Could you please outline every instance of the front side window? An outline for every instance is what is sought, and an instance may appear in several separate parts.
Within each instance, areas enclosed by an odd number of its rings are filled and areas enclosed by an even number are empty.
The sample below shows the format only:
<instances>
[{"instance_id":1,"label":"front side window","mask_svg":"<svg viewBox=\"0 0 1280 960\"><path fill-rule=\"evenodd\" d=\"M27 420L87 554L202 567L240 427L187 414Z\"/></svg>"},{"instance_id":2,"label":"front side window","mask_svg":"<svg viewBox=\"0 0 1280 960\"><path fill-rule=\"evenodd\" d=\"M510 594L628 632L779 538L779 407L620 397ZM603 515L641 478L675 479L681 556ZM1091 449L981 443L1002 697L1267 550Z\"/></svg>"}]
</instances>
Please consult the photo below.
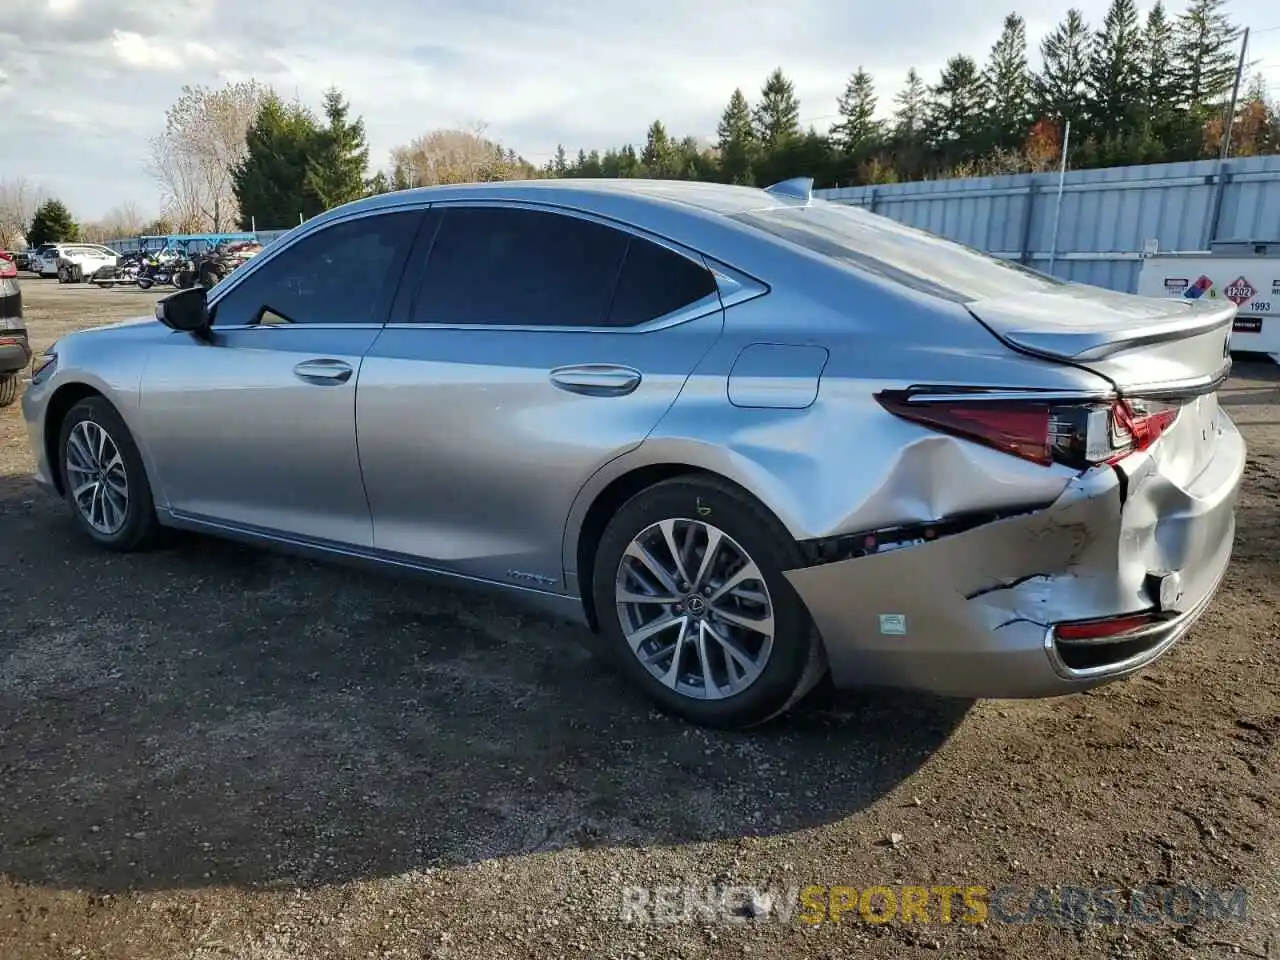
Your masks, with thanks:
<instances>
[{"instance_id":1,"label":"front side window","mask_svg":"<svg viewBox=\"0 0 1280 960\"><path fill-rule=\"evenodd\" d=\"M264 322L291 324L357 324L380 323L385 319L386 299L399 278L404 259L420 220L420 212L382 213L350 220L322 228L265 261L216 304L214 316L215 326L249 325Z\"/></svg>"}]
</instances>

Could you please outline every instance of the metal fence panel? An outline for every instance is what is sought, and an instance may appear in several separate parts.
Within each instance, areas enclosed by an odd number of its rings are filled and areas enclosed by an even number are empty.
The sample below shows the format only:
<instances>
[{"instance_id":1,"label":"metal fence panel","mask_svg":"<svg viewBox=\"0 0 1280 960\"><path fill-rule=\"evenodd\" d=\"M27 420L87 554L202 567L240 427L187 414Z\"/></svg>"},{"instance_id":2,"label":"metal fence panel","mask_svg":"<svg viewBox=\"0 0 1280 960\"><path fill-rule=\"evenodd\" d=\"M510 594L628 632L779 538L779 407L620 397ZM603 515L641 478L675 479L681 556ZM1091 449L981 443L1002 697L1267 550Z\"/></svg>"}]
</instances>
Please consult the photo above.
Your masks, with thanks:
<instances>
[{"instance_id":1,"label":"metal fence panel","mask_svg":"<svg viewBox=\"0 0 1280 960\"><path fill-rule=\"evenodd\" d=\"M1135 290L1143 249L1154 239L1162 251L1206 251L1211 239L1280 240L1280 155L1230 159L1220 173L1218 160L1070 171L1064 177L1053 273L1063 278L1131 292ZM857 206L1047 271L1055 246L1053 233L1059 181L1057 172L815 190L817 196Z\"/></svg>"}]
</instances>

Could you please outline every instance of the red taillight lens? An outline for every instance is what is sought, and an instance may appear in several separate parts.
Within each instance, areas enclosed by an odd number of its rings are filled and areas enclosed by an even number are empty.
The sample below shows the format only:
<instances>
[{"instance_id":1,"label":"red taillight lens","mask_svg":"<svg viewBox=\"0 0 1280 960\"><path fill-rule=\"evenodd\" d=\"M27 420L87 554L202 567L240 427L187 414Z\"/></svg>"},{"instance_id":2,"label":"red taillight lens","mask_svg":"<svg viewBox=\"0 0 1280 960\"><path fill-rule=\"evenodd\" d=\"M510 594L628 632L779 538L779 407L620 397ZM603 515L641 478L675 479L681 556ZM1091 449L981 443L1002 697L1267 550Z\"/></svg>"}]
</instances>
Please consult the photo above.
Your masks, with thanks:
<instances>
[{"instance_id":1,"label":"red taillight lens","mask_svg":"<svg viewBox=\"0 0 1280 960\"><path fill-rule=\"evenodd\" d=\"M1142 613L1098 620L1057 624L1054 628L1054 634L1058 639L1073 641L1103 640L1120 637L1126 634L1142 629L1160 621L1158 615L1151 612Z\"/></svg>"},{"instance_id":2,"label":"red taillight lens","mask_svg":"<svg viewBox=\"0 0 1280 960\"><path fill-rule=\"evenodd\" d=\"M1180 407L1151 401L1122 400L1061 402L1032 399L1024 400L988 399L979 393L970 396L941 395L932 391L883 391L875 397L890 413L926 426L956 435L1043 465L1056 463L1079 468L1114 462L1153 443L1176 419Z\"/></svg>"}]
</instances>

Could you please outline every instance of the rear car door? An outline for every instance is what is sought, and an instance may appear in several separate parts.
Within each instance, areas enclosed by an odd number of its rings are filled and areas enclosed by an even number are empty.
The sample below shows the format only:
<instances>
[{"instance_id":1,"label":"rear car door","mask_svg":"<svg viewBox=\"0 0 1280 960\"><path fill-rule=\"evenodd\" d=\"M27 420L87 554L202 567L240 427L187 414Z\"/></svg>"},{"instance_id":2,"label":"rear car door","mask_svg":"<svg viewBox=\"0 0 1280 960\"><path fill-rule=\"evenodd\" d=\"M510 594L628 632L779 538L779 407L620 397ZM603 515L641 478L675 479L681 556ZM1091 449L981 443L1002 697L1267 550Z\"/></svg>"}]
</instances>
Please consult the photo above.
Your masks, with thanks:
<instances>
[{"instance_id":1,"label":"rear car door","mask_svg":"<svg viewBox=\"0 0 1280 960\"><path fill-rule=\"evenodd\" d=\"M434 234L415 256L421 277L415 296L406 296L366 357L357 404L360 452L373 518L375 547L465 575L549 589L563 587L562 541L567 514L583 483L602 465L642 442L679 393L689 374L722 332L723 315L714 277L698 254L569 211L504 203L451 203L434 206L422 235Z\"/></svg>"},{"instance_id":2,"label":"rear car door","mask_svg":"<svg viewBox=\"0 0 1280 960\"><path fill-rule=\"evenodd\" d=\"M355 399L362 359L384 322L421 214L401 211L357 216L321 227L266 257L213 299L213 344L205 344L176 331L151 355L143 375L142 398L145 432L163 495L178 516L318 541L367 547L372 543L372 529L356 450Z\"/></svg>"}]
</instances>

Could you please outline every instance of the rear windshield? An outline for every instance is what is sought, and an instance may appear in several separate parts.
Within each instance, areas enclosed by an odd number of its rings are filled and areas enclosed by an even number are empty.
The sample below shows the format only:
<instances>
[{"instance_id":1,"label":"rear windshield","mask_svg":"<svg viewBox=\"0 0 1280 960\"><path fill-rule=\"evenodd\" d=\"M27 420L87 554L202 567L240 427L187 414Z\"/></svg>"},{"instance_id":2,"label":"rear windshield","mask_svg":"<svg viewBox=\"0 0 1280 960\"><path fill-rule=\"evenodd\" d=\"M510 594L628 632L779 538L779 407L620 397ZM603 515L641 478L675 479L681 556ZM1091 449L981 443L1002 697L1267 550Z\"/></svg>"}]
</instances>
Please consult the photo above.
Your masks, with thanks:
<instances>
[{"instance_id":1,"label":"rear windshield","mask_svg":"<svg viewBox=\"0 0 1280 960\"><path fill-rule=\"evenodd\" d=\"M1064 281L852 206L818 201L810 205L751 211L732 215L734 219L815 252L874 273L924 293L962 303L1050 290L1063 285Z\"/></svg>"}]
</instances>

